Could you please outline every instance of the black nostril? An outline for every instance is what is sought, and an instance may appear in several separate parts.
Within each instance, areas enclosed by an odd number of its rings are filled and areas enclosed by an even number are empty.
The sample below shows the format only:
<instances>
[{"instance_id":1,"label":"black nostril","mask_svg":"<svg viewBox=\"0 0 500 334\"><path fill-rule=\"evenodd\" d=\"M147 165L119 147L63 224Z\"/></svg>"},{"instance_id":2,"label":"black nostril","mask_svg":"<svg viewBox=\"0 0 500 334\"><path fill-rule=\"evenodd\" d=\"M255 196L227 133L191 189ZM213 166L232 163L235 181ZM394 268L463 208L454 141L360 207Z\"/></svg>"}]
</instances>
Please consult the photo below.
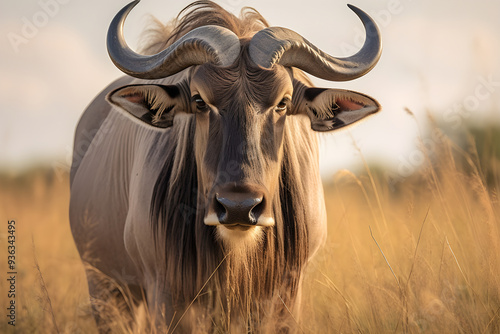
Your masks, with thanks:
<instances>
[{"instance_id":1,"label":"black nostril","mask_svg":"<svg viewBox=\"0 0 500 334\"><path fill-rule=\"evenodd\" d=\"M215 196L214 209L219 219L222 224L230 224L253 225L257 224L257 220L262 211L263 196L240 196L243 194L239 194L231 196L224 196L217 193Z\"/></svg>"},{"instance_id":2,"label":"black nostril","mask_svg":"<svg viewBox=\"0 0 500 334\"><path fill-rule=\"evenodd\" d=\"M259 202L255 204L253 208L251 209L250 214L252 216L256 218L254 219L258 219L262 212L263 211L265 198L261 198Z\"/></svg>"},{"instance_id":3,"label":"black nostril","mask_svg":"<svg viewBox=\"0 0 500 334\"><path fill-rule=\"evenodd\" d=\"M220 202L219 197L220 199L219 194L216 194L214 200L214 210L221 223L224 223L227 217L226 209L224 205Z\"/></svg>"}]
</instances>

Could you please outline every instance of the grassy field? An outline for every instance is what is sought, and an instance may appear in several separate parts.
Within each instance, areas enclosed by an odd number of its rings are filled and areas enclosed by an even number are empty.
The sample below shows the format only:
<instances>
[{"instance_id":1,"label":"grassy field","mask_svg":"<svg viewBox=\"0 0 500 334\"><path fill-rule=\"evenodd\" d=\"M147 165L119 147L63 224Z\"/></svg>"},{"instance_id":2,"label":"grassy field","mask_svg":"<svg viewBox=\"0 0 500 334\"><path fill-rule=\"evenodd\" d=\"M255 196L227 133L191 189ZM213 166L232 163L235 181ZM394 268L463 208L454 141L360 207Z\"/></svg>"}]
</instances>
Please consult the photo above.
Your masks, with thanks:
<instances>
[{"instance_id":1,"label":"grassy field","mask_svg":"<svg viewBox=\"0 0 500 334\"><path fill-rule=\"evenodd\" d=\"M498 200L500 165L493 151L499 147L492 144L485 149L476 150L472 136L460 148L442 136L431 144L422 147L424 161L412 176L388 175L379 169L366 166L357 176L347 171L340 172L325 181L329 226L327 244L307 269L304 297L304 314L300 325L303 333L500 333L500 208ZM68 221L69 175L54 174L51 169L38 168L21 175L0 177L0 215L3 224L0 228L1 254L0 304L2 309L1 333L93 333L96 329L91 317L84 271L73 242ZM7 270L7 223L11 218L16 220L16 327L8 326L6 317L8 281L3 277Z\"/></svg>"}]
</instances>

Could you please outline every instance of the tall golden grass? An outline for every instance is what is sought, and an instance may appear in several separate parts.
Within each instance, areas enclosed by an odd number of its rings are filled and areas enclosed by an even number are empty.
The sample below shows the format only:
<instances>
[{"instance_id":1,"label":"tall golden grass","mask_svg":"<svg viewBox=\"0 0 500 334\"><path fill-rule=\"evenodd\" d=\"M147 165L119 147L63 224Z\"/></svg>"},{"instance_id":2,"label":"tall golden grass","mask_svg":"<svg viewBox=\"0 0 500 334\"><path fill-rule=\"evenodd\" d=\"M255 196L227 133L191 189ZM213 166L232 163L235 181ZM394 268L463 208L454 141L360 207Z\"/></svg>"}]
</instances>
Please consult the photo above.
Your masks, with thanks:
<instances>
[{"instance_id":1,"label":"tall golden grass","mask_svg":"<svg viewBox=\"0 0 500 334\"><path fill-rule=\"evenodd\" d=\"M328 238L325 246L307 268L303 297L303 311L299 332L310 333L500 333L500 207L498 201L500 165L490 149L478 155L472 135L467 139L468 144L461 148L442 135L430 152L428 145L421 147L426 159L416 174L391 183L380 169L371 168L365 163L363 172L356 174L346 171L339 172L324 184L329 221ZM84 271L71 236L68 220L68 206L69 188L67 175L53 174L50 169L37 169L16 177L0 177L0 216L4 222L1 233L2 246L6 239L7 219L15 219L17 224L17 319L15 329L8 325L5 316L0 324L0 333L92 333L96 331L90 309ZM119 314L114 314L116 331L122 333L142 332L138 327L120 322ZM0 305L5 312L7 305L6 281L1 279ZM1 269L6 272L6 251L0 257Z\"/></svg>"}]
</instances>

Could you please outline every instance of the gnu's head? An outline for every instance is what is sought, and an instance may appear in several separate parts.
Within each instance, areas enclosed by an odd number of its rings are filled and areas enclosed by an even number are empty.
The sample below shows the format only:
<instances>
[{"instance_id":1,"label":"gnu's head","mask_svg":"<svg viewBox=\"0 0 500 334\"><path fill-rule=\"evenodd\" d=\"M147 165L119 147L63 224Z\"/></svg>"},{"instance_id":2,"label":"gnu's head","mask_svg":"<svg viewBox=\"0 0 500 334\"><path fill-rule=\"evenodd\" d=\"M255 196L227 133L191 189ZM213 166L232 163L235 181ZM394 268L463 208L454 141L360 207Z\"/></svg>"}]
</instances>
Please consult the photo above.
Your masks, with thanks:
<instances>
[{"instance_id":1,"label":"gnu's head","mask_svg":"<svg viewBox=\"0 0 500 334\"><path fill-rule=\"evenodd\" d=\"M115 65L126 74L143 79L159 79L169 77L190 67L194 69L173 85L149 84L124 86L114 91L107 97L111 102L152 126L170 128L181 115L195 117L196 126L194 142L198 180L198 190L205 199L204 223L217 228L219 237L229 244L259 240L262 230L274 226L277 208L273 207L278 191L284 151L284 134L288 118L308 119L312 130L324 132L344 127L378 111L381 107L375 100L365 95L349 91L310 87L301 70L323 79L334 81L352 80L365 74L375 66L381 54L381 35L372 19L357 7L349 6L362 21L367 32L365 44L357 54L346 58L335 58L325 53L295 32L285 28L269 27L257 32L252 36L240 36L223 26L205 25L191 30L157 54L145 56L136 53L126 46L123 35L123 25L126 17L138 0L121 9L111 24L108 35L108 52Z\"/></svg>"}]
</instances>

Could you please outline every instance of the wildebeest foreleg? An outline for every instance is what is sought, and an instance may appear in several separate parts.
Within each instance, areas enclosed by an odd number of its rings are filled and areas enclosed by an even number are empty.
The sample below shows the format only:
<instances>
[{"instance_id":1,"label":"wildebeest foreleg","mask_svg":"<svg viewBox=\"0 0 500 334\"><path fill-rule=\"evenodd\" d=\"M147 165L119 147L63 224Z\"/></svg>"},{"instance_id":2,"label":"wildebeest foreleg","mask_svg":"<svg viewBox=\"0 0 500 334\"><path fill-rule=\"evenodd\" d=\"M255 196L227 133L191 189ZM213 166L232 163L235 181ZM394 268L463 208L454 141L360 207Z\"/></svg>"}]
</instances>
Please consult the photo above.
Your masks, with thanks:
<instances>
[{"instance_id":1,"label":"wildebeest foreleg","mask_svg":"<svg viewBox=\"0 0 500 334\"><path fill-rule=\"evenodd\" d=\"M86 268L92 312L96 322L99 332L102 333L120 332L134 329L134 313L141 299L141 293L140 288L133 286L123 285L104 274L93 267Z\"/></svg>"}]
</instances>

